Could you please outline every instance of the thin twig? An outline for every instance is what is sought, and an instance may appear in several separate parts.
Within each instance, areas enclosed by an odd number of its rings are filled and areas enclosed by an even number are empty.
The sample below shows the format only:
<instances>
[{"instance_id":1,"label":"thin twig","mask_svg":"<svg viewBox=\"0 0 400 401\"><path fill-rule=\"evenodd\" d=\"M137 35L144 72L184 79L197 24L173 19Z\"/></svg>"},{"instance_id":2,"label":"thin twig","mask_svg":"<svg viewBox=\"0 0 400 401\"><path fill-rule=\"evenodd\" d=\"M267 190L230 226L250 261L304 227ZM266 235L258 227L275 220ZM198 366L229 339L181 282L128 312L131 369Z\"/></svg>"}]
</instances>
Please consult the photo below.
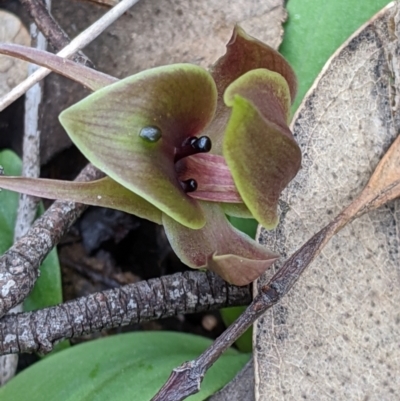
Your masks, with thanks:
<instances>
[{"instance_id":1,"label":"thin twig","mask_svg":"<svg viewBox=\"0 0 400 401\"><path fill-rule=\"evenodd\" d=\"M59 51L68 45L71 41L69 37L52 16L48 7L47 8L42 0L20 0L20 1L26 9L34 21L37 27L41 32L55 51ZM80 51L78 54L72 57L73 60L92 68L94 67L92 62Z\"/></svg>"},{"instance_id":2,"label":"thin twig","mask_svg":"<svg viewBox=\"0 0 400 401\"><path fill-rule=\"evenodd\" d=\"M114 288L123 285L127 284L127 282L120 282L115 276L111 276L111 277L106 274L101 273L94 270L90 266L83 263L77 263L66 258L60 257L59 254L59 259L62 266L72 269L79 273L80 275L85 277L95 283L99 283L108 288ZM130 282L133 283L137 281L137 280Z\"/></svg>"},{"instance_id":3,"label":"thin twig","mask_svg":"<svg viewBox=\"0 0 400 401\"><path fill-rule=\"evenodd\" d=\"M85 0L88 1L95 3L99 5L110 7L114 6L121 0Z\"/></svg>"},{"instance_id":4,"label":"thin twig","mask_svg":"<svg viewBox=\"0 0 400 401\"><path fill-rule=\"evenodd\" d=\"M67 338L77 337L105 329L113 328L130 324L173 316L223 308L229 306L249 305L251 298L250 286L238 287L230 285L213 273L206 272L190 271L140 282L93 294L59 305L32 312L7 315L0 320L0 354L34 352L46 353L51 351L55 343Z\"/></svg>"},{"instance_id":5,"label":"thin twig","mask_svg":"<svg viewBox=\"0 0 400 401\"><path fill-rule=\"evenodd\" d=\"M123 0L109 11L101 18L84 31L74 39L72 40L70 44L63 48L57 55L64 58L68 58L83 48L91 42L105 30L110 25L122 15L131 7L140 0ZM24 81L14 88L7 94L0 99L0 111L4 110L5 108L22 95L31 87L50 73L51 71L45 68L39 68L35 73L31 75Z\"/></svg>"}]
</instances>

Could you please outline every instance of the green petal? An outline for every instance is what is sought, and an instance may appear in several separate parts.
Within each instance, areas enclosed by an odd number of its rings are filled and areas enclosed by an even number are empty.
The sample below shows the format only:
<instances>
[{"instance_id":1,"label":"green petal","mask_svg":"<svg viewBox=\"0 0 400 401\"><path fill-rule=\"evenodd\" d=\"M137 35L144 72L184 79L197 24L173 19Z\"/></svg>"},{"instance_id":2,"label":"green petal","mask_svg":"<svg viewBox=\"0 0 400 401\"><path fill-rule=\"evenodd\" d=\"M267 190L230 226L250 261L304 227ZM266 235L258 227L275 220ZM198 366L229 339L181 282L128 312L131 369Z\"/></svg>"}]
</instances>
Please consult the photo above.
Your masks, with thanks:
<instances>
[{"instance_id":1,"label":"green petal","mask_svg":"<svg viewBox=\"0 0 400 401\"><path fill-rule=\"evenodd\" d=\"M78 82L90 89L94 91L104 87L117 81L118 79L82 65L48 52L30 47L3 43L5 44L0 44L0 54L3 54L19 58L47 68Z\"/></svg>"},{"instance_id":2,"label":"green petal","mask_svg":"<svg viewBox=\"0 0 400 401\"><path fill-rule=\"evenodd\" d=\"M204 216L196 200L191 198L182 190L175 170L174 159L176 148L181 146L186 139L200 133L212 119L216 105L216 88L211 76L204 70L197 66L186 64L179 64L151 69L127 78L98 91L60 114L60 121L73 141L86 157L97 167L113 179L145 199L183 225L193 228L201 228L205 223Z\"/></svg>"},{"instance_id":3,"label":"green petal","mask_svg":"<svg viewBox=\"0 0 400 401\"><path fill-rule=\"evenodd\" d=\"M43 198L56 199L81 203L96 206L101 206L124 211L152 221L161 225L161 211L145 200L127 189L108 177L99 180L88 182L66 181L43 179L37 179L21 177L0 176L0 188L11 190Z\"/></svg>"},{"instance_id":4,"label":"green petal","mask_svg":"<svg viewBox=\"0 0 400 401\"><path fill-rule=\"evenodd\" d=\"M218 204L202 202L202 206L208 223L201 229L193 230L186 228L164 214L162 219L166 234L172 247L182 262L193 268L199 269L206 268L215 272L228 282L235 285L246 285L253 281L268 269L277 259L277 255L257 243L249 237L236 229L229 223L223 211Z\"/></svg>"},{"instance_id":5,"label":"green petal","mask_svg":"<svg viewBox=\"0 0 400 401\"><path fill-rule=\"evenodd\" d=\"M301 160L300 150L287 125L287 121L290 104L290 95L288 86L284 78L280 75L271 71L259 69L251 71L237 80L226 90L224 98L226 104L232 108L232 114L225 133L223 148L224 156L234 178L235 183L245 203L255 218L266 228L274 228L278 222L277 211L277 205L280 194L300 168Z\"/></svg>"},{"instance_id":6,"label":"green petal","mask_svg":"<svg viewBox=\"0 0 400 401\"><path fill-rule=\"evenodd\" d=\"M212 67L210 71L216 83L218 94L218 99L216 116L212 123L204 133L212 139L213 144L212 153L218 154L222 154L222 150L223 134L230 115L231 110L225 106L223 99L226 88L237 79L246 73L252 70L261 68L270 70L279 73L288 83L291 101L293 101L295 97L297 89L297 81L294 72L291 67L279 52L249 35L237 25L234 29L233 34L227 45L227 49L226 54L217 61Z\"/></svg>"}]
</instances>

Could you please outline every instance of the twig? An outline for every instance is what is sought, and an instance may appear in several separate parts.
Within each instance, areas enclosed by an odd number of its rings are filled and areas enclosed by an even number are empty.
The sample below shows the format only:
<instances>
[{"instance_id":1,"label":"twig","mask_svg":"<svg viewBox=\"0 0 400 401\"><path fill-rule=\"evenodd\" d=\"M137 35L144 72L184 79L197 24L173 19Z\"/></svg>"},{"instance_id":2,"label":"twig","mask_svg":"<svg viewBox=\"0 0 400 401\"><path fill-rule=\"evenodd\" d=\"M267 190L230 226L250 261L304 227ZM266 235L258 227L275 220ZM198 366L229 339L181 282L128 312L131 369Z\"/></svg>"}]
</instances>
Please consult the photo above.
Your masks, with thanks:
<instances>
[{"instance_id":1,"label":"twig","mask_svg":"<svg viewBox=\"0 0 400 401\"><path fill-rule=\"evenodd\" d=\"M85 0L88 1L95 3L99 5L110 7L114 6L121 0Z\"/></svg>"},{"instance_id":2,"label":"twig","mask_svg":"<svg viewBox=\"0 0 400 401\"><path fill-rule=\"evenodd\" d=\"M84 31L74 39L72 40L70 44L63 48L57 55L64 58L68 58L86 46L98 36L110 25L130 8L140 0L123 0L109 11L101 18ZM24 81L14 88L7 94L0 99L0 111L4 110L5 108L22 95L31 87L50 73L51 71L45 68L39 68L35 73L31 75Z\"/></svg>"},{"instance_id":3,"label":"twig","mask_svg":"<svg viewBox=\"0 0 400 401\"><path fill-rule=\"evenodd\" d=\"M22 171L21 175L25 177L38 178L40 174L40 140L39 117L39 110L42 99L42 86L40 82L31 88L26 94L25 105L24 133L23 144L23 158ZM19 200L19 204L14 236L14 241L16 241L24 235L25 235L35 219L37 211L38 199L21 193ZM30 30L33 41L36 42L35 47L41 50L46 50L46 40L42 34L37 29L36 24L31 24ZM29 64L28 72L32 73L39 68L35 65Z\"/></svg>"},{"instance_id":4,"label":"twig","mask_svg":"<svg viewBox=\"0 0 400 401\"><path fill-rule=\"evenodd\" d=\"M90 266L85 264L76 263L66 258L62 258L59 254L59 259L62 266L72 269L79 273L81 275L96 283L100 283L107 288L113 288L118 287L122 285L127 284L127 282L121 283L118 279L113 276L109 276L96 271L92 270ZM136 280L131 283L138 281Z\"/></svg>"},{"instance_id":5,"label":"twig","mask_svg":"<svg viewBox=\"0 0 400 401\"><path fill-rule=\"evenodd\" d=\"M69 37L56 21L55 21L50 12L49 7L46 7L42 0L20 0L20 1L33 19L37 27L42 33L52 47L57 51L58 51L67 46L71 41ZM93 64L81 51L71 59L77 62L93 68Z\"/></svg>"},{"instance_id":6,"label":"twig","mask_svg":"<svg viewBox=\"0 0 400 401\"><path fill-rule=\"evenodd\" d=\"M36 351L42 353L50 352L55 344L65 338L77 337L105 329L182 314L193 313L230 306L248 305L251 300L250 286L240 287L229 285L218 276L210 272L205 273L193 271L190 271L131 284L114 289L96 293L56 306L33 312L7 315L0 321L0 354L31 352Z\"/></svg>"}]
</instances>

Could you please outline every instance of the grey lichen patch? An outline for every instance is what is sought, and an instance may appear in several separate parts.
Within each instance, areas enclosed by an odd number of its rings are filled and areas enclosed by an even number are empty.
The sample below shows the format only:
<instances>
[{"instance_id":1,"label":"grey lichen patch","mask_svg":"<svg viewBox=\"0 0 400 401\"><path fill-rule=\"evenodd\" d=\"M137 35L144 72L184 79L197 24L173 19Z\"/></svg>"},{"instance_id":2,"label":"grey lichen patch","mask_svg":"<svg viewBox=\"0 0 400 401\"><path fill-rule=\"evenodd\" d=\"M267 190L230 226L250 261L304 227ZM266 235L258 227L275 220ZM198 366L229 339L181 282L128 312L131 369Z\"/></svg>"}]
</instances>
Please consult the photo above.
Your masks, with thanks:
<instances>
[{"instance_id":1,"label":"grey lichen patch","mask_svg":"<svg viewBox=\"0 0 400 401\"><path fill-rule=\"evenodd\" d=\"M257 400L292 400L305 399L314 401L335 400L397 400L400 386L400 325L399 321L400 283L399 231L400 201L396 201L355 221L332 239L282 302L268 312L256 326L255 367ZM303 168L284 194L283 201L288 207L276 233L261 232L260 241L285 255L290 255L341 211L362 189L381 158L400 131L399 89L400 44L399 5L395 4L383 12L339 50L332 58L295 117L293 129L303 153ZM266 284L267 279L263 278L258 285Z\"/></svg>"}]
</instances>

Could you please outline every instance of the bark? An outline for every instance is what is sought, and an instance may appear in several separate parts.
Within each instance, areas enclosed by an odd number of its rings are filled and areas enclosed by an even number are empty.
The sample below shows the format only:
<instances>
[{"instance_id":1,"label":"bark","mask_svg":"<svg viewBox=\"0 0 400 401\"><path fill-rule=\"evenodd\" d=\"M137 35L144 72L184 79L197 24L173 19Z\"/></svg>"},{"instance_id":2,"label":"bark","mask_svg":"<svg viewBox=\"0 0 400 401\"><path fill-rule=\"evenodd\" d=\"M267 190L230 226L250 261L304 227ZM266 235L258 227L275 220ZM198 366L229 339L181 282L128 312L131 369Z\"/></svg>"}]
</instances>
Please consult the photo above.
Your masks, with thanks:
<instances>
[{"instance_id":1,"label":"bark","mask_svg":"<svg viewBox=\"0 0 400 401\"><path fill-rule=\"evenodd\" d=\"M231 306L248 305L251 301L251 293L250 286L238 287L230 285L213 273L206 272L189 271L128 285L118 288L96 293L59 305L32 312L7 315L0 320L0 354L33 352L46 353L50 352L55 344L63 339L81 336L106 329L183 314L199 312Z\"/></svg>"},{"instance_id":2,"label":"bark","mask_svg":"<svg viewBox=\"0 0 400 401\"><path fill-rule=\"evenodd\" d=\"M75 221L87 207L86 205L78 204L71 202L64 202L56 201L32 226L26 235L20 239L4 254L0 258L0 317L13 307L22 301L29 293L33 287L39 274L39 268L43 260ZM97 179L102 177L103 173L91 165L87 165L82 171L76 180L85 181Z\"/></svg>"}]
</instances>

